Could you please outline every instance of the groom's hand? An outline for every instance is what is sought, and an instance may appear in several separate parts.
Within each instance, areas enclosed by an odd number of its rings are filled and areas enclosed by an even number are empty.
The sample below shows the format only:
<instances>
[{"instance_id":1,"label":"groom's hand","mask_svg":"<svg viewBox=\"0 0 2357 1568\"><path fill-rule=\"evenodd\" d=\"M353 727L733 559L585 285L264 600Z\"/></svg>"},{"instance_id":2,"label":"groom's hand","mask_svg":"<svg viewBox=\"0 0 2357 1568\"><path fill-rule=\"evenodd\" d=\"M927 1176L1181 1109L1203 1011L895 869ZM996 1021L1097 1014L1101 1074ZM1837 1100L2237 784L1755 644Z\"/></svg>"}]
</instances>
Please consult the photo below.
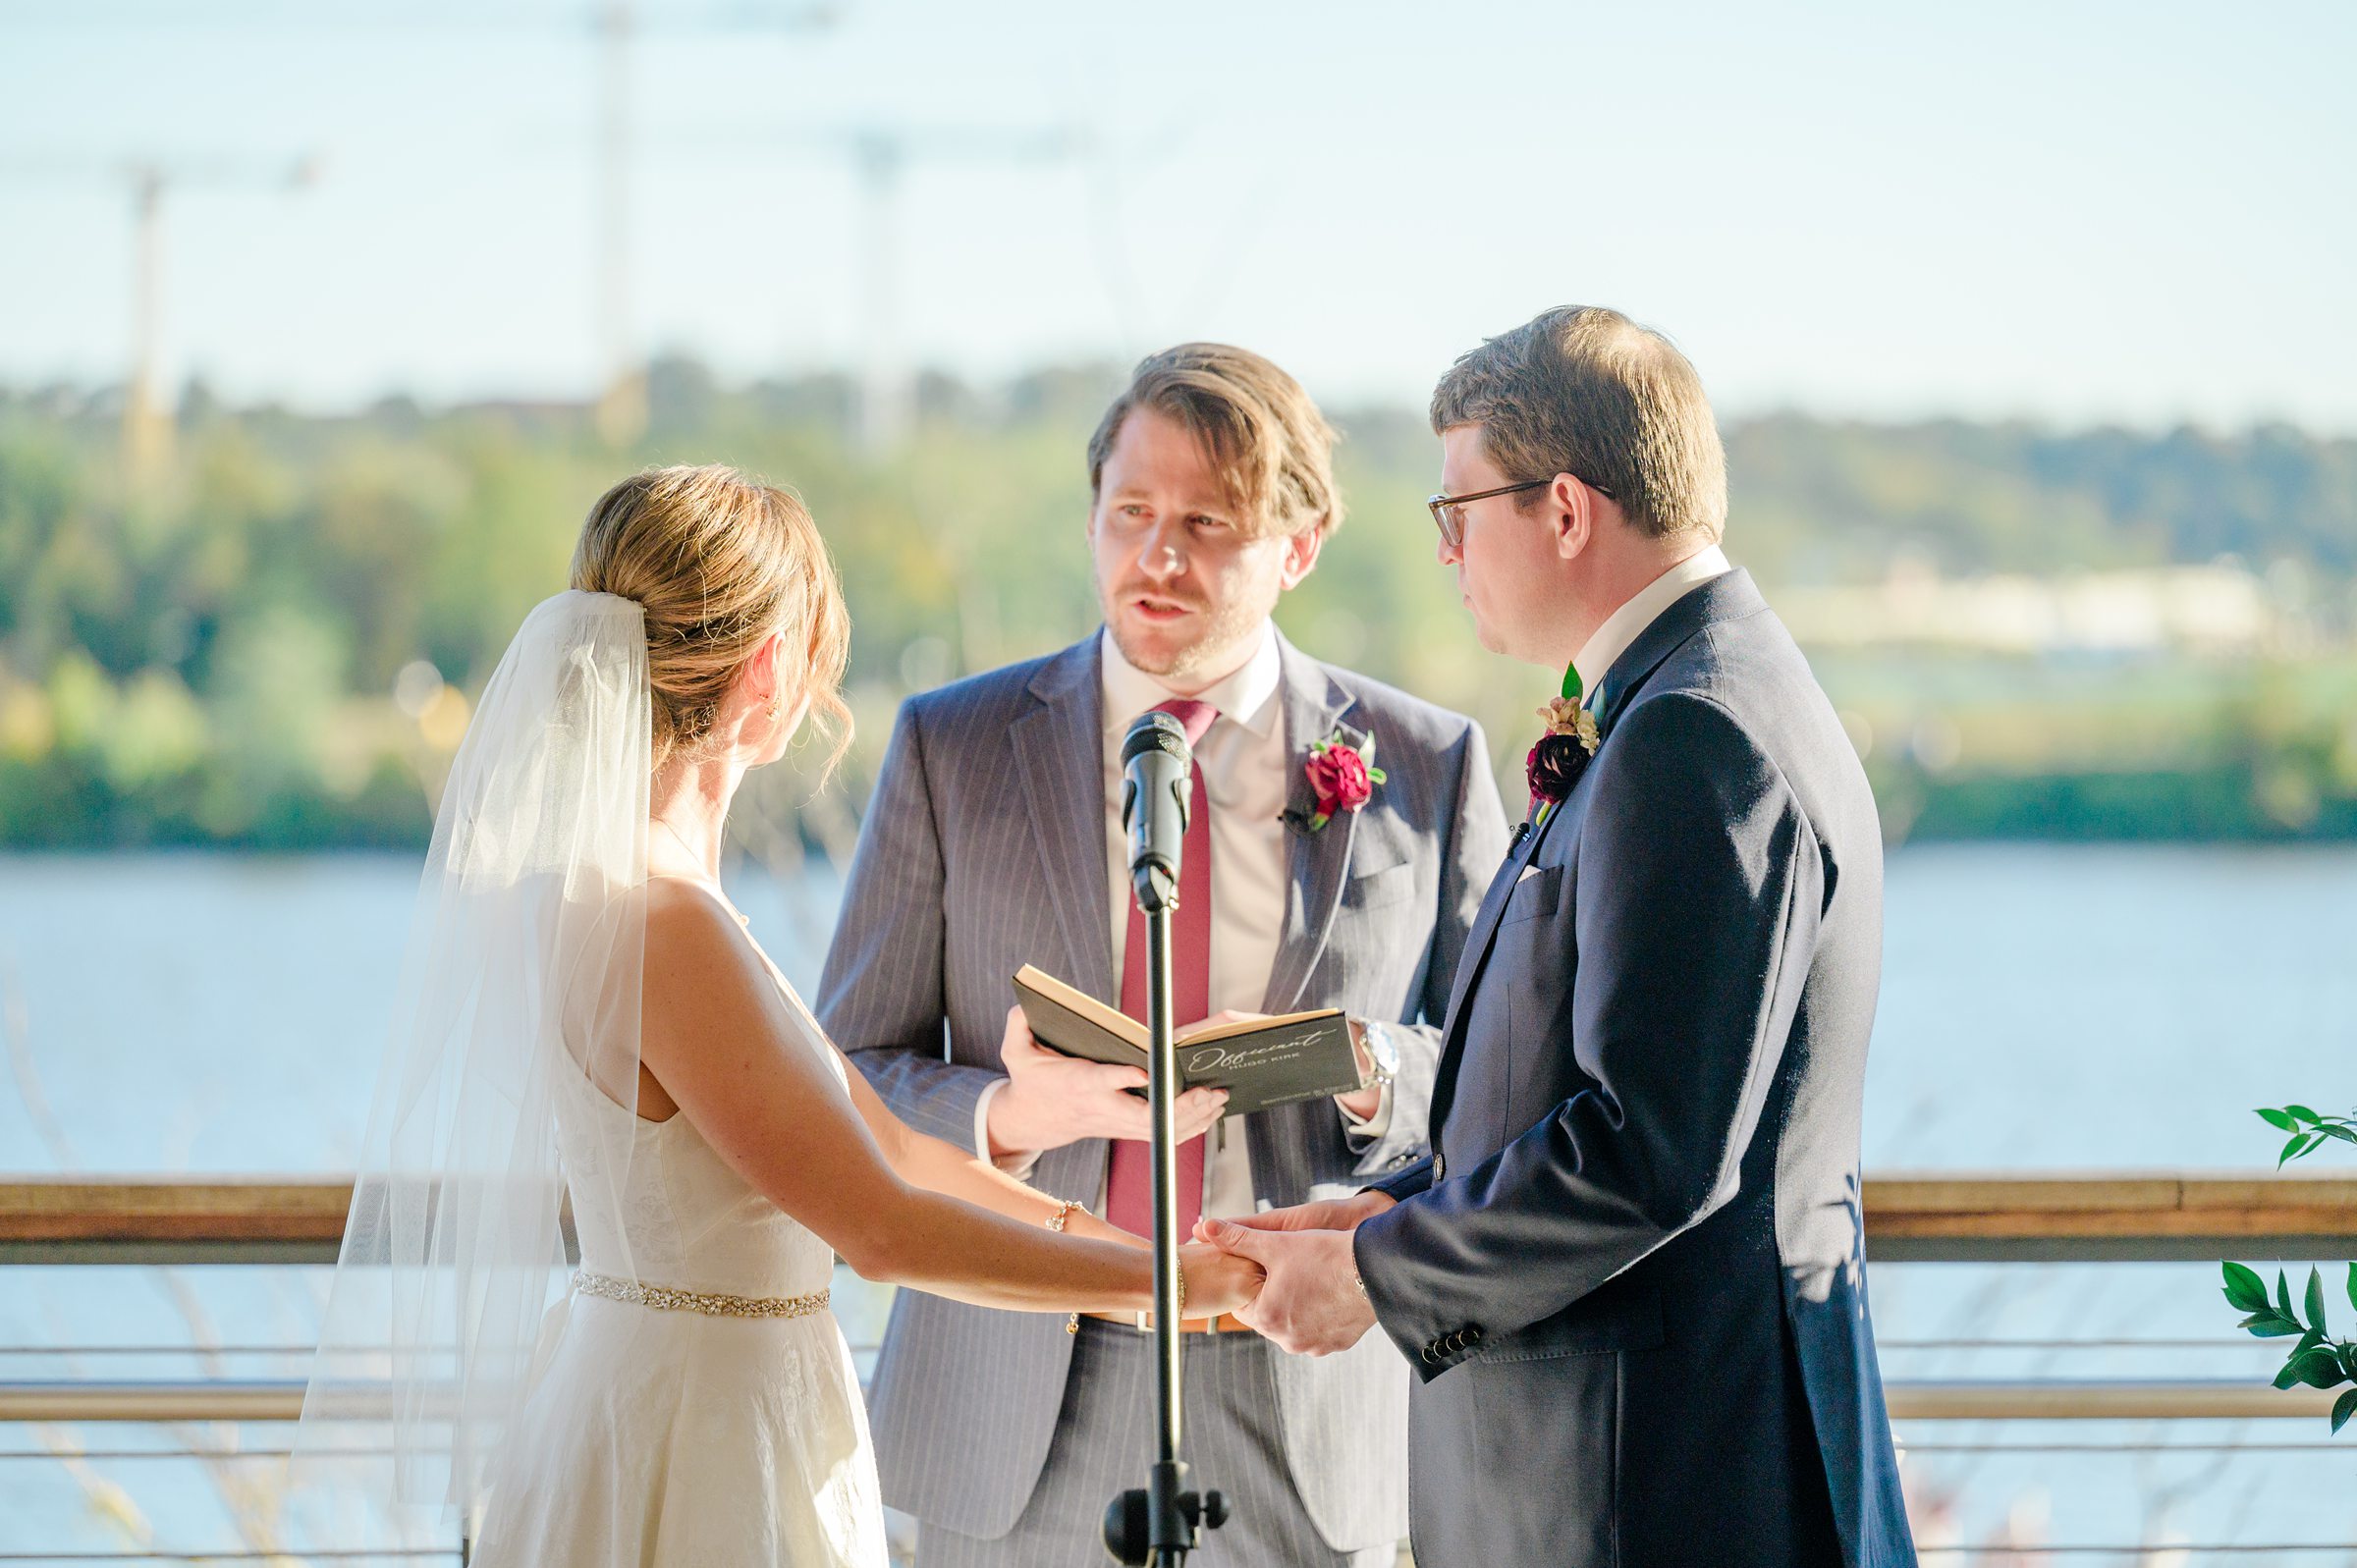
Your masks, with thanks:
<instances>
[{"instance_id":1,"label":"groom's hand","mask_svg":"<svg viewBox=\"0 0 2357 1568\"><path fill-rule=\"evenodd\" d=\"M1380 1191L1366 1190L1343 1199L1313 1202L1287 1208L1275 1208L1249 1216L1233 1217L1225 1222L1248 1229L1275 1231L1330 1230L1347 1231L1396 1205L1396 1200ZM1198 1221L1196 1239L1210 1240L1207 1229L1215 1220Z\"/></svg>"},{"instance_id":2,"label":"groom's hand","mask_svg":"<svg viewBox=\"0 0 2357 1568\"><path fill-rule=\"evenodd\" d=\"M991 1098L987 1113L987 1130L993 1159L1029 1156L1091 1137L1144 1141L1151 1136L1148 1103L1131 1089L1143 1090L1149 1076L1142 1067L1115 1066L1069 1056L1038 1044L1019 1004L1010 1009L1000 1058L1009 1079ZM1180 1142L1200 1135L1217 1121L1229 1100L1226 1091L1194 1088L1178 1096L1175 1108Z\"/></svg>"},{"instance_id":3,"label":"groom's hand","mask_svg":"<svg viewBox=\"0 0 2357 1568\"><path fill-rule=\"evenodd\" d=\"M1268 1276L1258 1295L1234 1316L1290 1354L1324 1355L1345 1350L1356 1344L1376 1323L1373 1307L1359 1282L1349 1229L1316 1228L1289 1230L1250 1227L1228 1220L1206 1220L1201 1228L1206 1238L1224 1250L1259 1265Z\"/></svg>"},{"instance_id":4,"label":"groom's hand","mask_svg":"<svg viewBox=\"0 0 2357 1568\"><path fill-rule=\"evenodd\" d=\"M1178 1255L1185 1284L1183 1317L1190 1321L1235 1314L1256 1296L1264 1281L1260 1267L1249 1260L1209 1245L1195 1244L1181 1247Z\"/></svg>"}]
</instances>

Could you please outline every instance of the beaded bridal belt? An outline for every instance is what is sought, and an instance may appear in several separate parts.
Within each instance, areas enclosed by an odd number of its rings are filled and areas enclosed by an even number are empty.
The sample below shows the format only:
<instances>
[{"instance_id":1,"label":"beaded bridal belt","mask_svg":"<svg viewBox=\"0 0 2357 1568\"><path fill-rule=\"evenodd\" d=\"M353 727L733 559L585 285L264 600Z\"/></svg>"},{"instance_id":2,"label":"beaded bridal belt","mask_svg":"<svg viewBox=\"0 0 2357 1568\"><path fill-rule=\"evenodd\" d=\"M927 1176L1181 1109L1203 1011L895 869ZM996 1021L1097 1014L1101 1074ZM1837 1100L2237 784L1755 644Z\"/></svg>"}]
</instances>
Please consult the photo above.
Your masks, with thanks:
<instances>
[{"instance_id":1,"label":"beaded bridal belt","mask_svg":"<svg viewBox=\"0 0 2357 1568\"><path fill-rule=\"evenodd\" d=\"M696 1312L703 1315L762 1319L802 1317L827 1310L830 1300L829 1290L790 1297L748 1297L679 1290L581 1271L574 1276L573 1287L578 1293L661 1310Z\"/></svg>"}]
</instances>

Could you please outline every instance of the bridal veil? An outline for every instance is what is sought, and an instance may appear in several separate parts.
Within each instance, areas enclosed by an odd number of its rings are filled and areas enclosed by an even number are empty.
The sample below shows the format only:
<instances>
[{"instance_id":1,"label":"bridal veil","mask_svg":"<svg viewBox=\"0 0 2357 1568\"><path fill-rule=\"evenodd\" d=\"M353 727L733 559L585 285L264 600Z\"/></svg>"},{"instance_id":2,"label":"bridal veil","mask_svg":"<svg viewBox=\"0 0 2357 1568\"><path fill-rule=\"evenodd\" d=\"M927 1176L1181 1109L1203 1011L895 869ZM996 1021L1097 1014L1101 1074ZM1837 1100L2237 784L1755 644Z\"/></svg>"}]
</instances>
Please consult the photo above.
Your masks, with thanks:
<instances>
[{"instance_id":1,"label":"bridal veil","mask_svg":"<svg viewBox=\"0 0 2357 1568\"><path fill-rule=\"evenodd\" d=\"M442 795L408 942L393 1027L364 1140L351 1214L328 1300L296 1447L299 1476L449 1516L472 1507L530 1389L536 1355L553 1339L567 1295L566 1182L605 1184L617 1198L629 1179L634 1117L601 1117L593 1159L559 1162L555 1103L576 1073L629 1111L636 1108L652 716L643 612L632 599L570 590L542 602L526 618L484 690Z\"/></svg>"}]
</instances>

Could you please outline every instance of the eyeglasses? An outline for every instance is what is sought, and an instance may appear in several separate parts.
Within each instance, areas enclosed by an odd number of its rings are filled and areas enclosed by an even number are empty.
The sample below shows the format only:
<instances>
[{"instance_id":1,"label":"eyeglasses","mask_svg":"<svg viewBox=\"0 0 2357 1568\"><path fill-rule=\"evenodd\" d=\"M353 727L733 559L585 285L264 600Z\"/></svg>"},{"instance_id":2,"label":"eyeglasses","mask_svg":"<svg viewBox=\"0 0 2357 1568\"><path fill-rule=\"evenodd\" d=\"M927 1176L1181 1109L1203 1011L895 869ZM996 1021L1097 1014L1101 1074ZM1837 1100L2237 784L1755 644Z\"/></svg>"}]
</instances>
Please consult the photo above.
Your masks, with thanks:
<instances>
[{"instance_id":1,"label":"eyeglasses","mask_svg":"<svg viewBox=\"0 0 2357 1568\"><path fill-rule=\"evenodd\" d=\"M1554 483L1552 477L1507 485L1481 491L1456 495L1437 494L1428 498L1427 505L1445 544L1452 549L1461 548L1464 536L1465 519L1463 510L1465 504L1484 499L1545 487ZM1613 491L1582 478L1582 483L1608 499L1617 500Z\"/></svg>"}]
</instances>

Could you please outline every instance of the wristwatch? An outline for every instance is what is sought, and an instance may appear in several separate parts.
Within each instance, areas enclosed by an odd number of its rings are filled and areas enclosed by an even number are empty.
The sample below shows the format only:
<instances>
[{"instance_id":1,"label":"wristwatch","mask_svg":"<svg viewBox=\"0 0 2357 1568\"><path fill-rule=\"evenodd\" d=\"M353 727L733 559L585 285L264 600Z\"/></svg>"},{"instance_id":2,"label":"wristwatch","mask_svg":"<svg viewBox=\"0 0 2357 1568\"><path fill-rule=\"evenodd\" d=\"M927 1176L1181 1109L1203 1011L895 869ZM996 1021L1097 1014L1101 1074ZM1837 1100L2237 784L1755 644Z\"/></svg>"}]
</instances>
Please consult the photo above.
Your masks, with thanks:
<instances>
[{"instance_id":1,"label":"wristwatch","mask_svg":"<svg viewBox=\"0 0 2357 1568\"><path fill-rule=\"evenodd\" d=\"M1398 1051L1386 1026L1375 1020L1363 1019L1359 1021L1360 1038L1370 1062L1369 1070L1359 1088L1375 1087L1390 1088L1395 1082L1398 1065Z\"/></svg>"}]
</instances>

